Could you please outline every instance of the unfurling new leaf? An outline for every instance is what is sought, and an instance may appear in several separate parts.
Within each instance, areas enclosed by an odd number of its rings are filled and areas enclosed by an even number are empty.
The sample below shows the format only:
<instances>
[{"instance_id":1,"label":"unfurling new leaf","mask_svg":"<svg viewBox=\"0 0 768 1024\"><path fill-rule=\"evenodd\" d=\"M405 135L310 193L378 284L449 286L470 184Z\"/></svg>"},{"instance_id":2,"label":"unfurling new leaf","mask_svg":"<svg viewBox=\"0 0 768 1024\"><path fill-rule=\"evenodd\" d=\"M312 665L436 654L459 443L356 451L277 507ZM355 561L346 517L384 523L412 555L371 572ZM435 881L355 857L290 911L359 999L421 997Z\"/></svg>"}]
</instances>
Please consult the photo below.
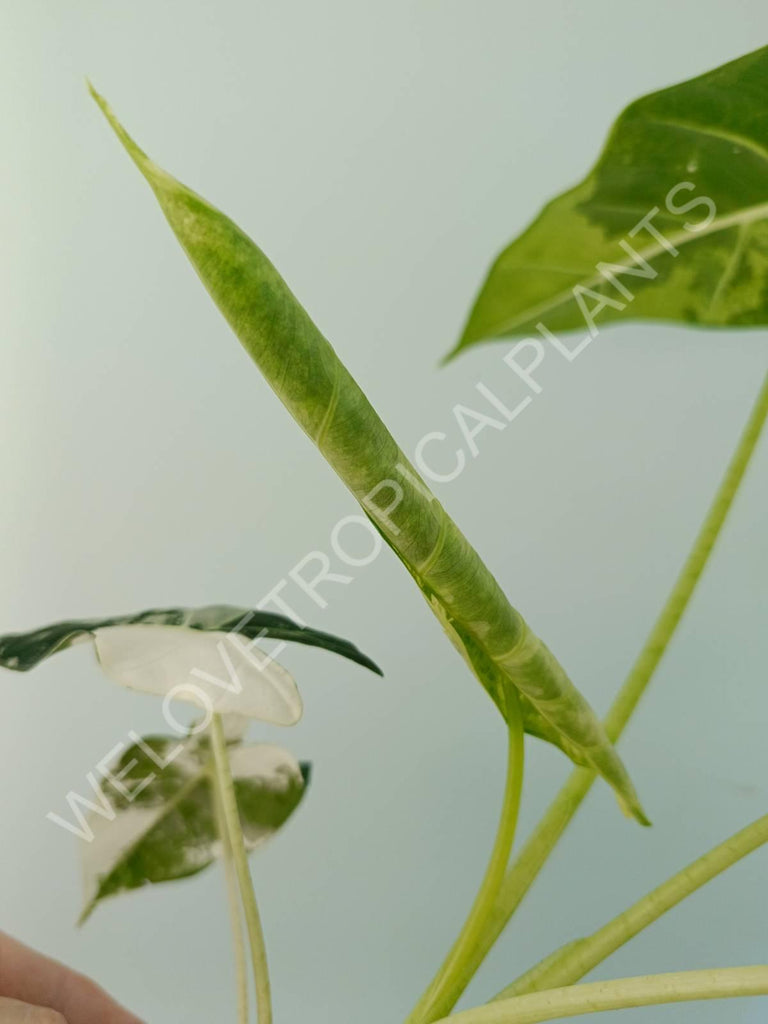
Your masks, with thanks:
<instances>
[{"instance_id":1,"label":"unfurling new leaf","mask_svg":"<svg viewBox=\"0 0 768 1024\"><path fill-rule=\"evenodd\" d=\"M411 466L365 396L266 256L232 221L151 161L126 133L103 98L93 94L125 148L150 185L168 221L206 288L273 389L362 505L370 520L407 567L437 616L501 711L505 716L510 685L518 689L529 726L602 774L614 787L625 805L640 821L645 820L627 772L594 713L549 650L532 632L522 617L509 603L492 575Z\"/></svg>"}]
</instances>

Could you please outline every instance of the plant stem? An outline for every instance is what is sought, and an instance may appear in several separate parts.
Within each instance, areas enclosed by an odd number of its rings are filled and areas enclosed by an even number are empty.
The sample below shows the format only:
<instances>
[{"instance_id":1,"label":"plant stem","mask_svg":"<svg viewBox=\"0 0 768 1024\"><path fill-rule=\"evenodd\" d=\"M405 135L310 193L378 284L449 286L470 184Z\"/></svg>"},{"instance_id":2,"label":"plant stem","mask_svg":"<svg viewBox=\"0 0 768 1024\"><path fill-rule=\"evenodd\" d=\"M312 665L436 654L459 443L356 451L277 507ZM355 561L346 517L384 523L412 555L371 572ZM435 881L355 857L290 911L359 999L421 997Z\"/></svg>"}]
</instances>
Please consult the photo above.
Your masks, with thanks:
<instances>
[{"instance_id":1,"label":"plant stem","mask_svg":"<svg viewBox=\"0 0 768 1024\"><path fill-rule=\"evenodd\" d=\"M213 758L211 764L211 783L214 799L218 831L222 845L222 860L224 872L230 920L231 924L236 976L237 1006L237 1016L238 1024L248 1024L248 988L246 956L242 927L241 907L232 846L229 836L224 811L222 793L216 776Z\"/></svg>"},{"instance_id":2,"label":"plant stem","mask_svg":"<svg viewBox=\"0 0 768 1024\"><path fill-rule=\"evenodd\" d=\"M718 875L768 841L768 815L765 815L711 850L661 885L589 937L571 943L527 972L500 993L495 1000L507 999L522 994L574 984L615 951L677 904Z\"/></svg>"},{"instance_id":3,"label":"plant stem","mask_svg":"<svg viewBox=\"0 0 768 1024\"><path fill-rule=\"evenodd\" d=\"M508 716L508 749L507 772L502 810L496 837L487 870L471 910L458 937L438 972L410 1015L407 1024L428 1024L450 1011L461 991L457 986L496 901L509 860L517 824L524 770L524 735L521 709L516 690L510 686Z\"/></svg>"},{"instance_id":4,"label":"plant stem","mask_svg":"<svg viewBox=\"0 0 768 1024\"><path fill-rule=\"evenodd\" d=\"M746 996L768 995L768 966L713 969L636 977L567 987L529 994L461 1012L444 1019L440 1024L500 1024L533 1024L600 1011L691 1001Z\"/></svg>"},{"instance_id":5,"label":"plant stem","mask_svg":"<svg viewBox=\"0 0 768 1024\"><path fill-rule=\"evenodd\" d=\"M259 1024L272 1024L271 994L264 937L259 912L249 868L245 844L225 739L220 716L214 713L211 724L211 735L217 784L221 798L225 824L232 850L235 870L239 885L249 939L256 993L256 1001Z\"/></svg>"},{"instance_id":6,"label":"plant stem","mask_svg":"<svg viewBox=\"0 0 768 1024\"><path fill-rule=\"evenodd\" d=\"M616 743L637 706L677 628L706 565L742 481L768 415L768 375L766 375L743 432L700 530L662 610L604 721L609 738ZM585 768L576 768L572 773L507 872L496 905L470 958L466 961L457 989L458 999L515 912L595 781L595 773Z\"/></svg>"}]
</instances>

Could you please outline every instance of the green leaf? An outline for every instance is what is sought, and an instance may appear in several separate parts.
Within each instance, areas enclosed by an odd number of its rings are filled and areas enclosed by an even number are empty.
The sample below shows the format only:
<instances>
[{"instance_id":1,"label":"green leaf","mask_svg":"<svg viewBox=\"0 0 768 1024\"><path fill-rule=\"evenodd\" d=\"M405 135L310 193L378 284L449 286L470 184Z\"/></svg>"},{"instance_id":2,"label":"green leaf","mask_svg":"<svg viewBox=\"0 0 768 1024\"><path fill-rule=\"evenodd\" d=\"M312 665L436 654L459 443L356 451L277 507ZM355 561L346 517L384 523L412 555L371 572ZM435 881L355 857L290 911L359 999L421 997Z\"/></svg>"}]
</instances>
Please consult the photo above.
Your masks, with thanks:
<instances>
[{"instance_id":1,"label":"green leaf","mask_svg":"<svg viewBox=\"0 0 768 1024\"><path fill-rule=\"evenodd\" d=\"M109 811L88 816L87 822L92 838L82 843L86 896L81 922L88 918L100 900L147 885L189 877L202 871L221 854L210 768L211 755L207 734L187 739L182 746L177 738L147 737L125 751L111 770L115 780L104 793ZM240 724L235 722L228 736L230 757L246 847L251 851L268 840L286 822L301 801L309 779L309 765L298 763L289 752L268 744L242 745Z\"/></svg>"},{"instance_id":2,"label":"green leaf","mask_svg":"<svg viewBox=\"0 0 768 1024\"><path fill-rule=\"evenodd\" d=\"M0 666L18 671L27 671L35 667L44 659L108 627L139 625L170 626L202 631L237 635L246 640L256 640L262 637L314 646L334 652L381 675L381 671L375 663L349 642L335 636L297 624L285 616L226 605L214 605L194 609L184 608L153 609L133 614L97 619L70 620L28 632L0 636Z\"/></svg>"},{"instance_id":3,"label":"green leaf","mask_svg":"<svg viewBox=\"0 0 768 1024\"><path fill-rule=\"evenodd\" d=\"M224 714L236 713L280 725L294 725L302 716L302 700L292 676L275 659L272 652L260 651L255 643L264 637L313 645L332 650L380 674L378 667L351 644L336 637L298 625L283 616L226 606L210 606L197 609L159 609L113 618L67 621L27 633L11 634L0 637L0 666L19 671L28 671L53 654L83 641L92 641L101 667L107 676L119 684L141 692L179 700Z\"/></svg>"},{"instance_id":4,"label":"green leaf","mask_svg":"<svg viewBox=\"0 0 768 1024\"><path fill-rule=\"evenodd\" d=\"M359 529L379 532L406 566L443 625L504 716L510 686L517 687L530 714L545 721L562 746L573 749L613 785L624 804L640 821L645 819L625 769L593 711L548 650L504 596L495 579L414 470L359 387L266 256L231 220L153 163L126 133L105 101L93 91L96 100L134 162L149 183L169 223L206 288L273 389L364 508L367 517L350 517Z\"/></svg>"},{"instance_id":5,"label":"green leaf","mask_svg":"<svg viewBox=\"0 0 768 1024\"><path fill-rule=\"evenodd\" d=\"M581 183L556 198L497 258L475 302L456 352L493 337L578 330L592 338L600 325L617 320L656 320L716 327L768 324L768 48L763 48L701 76L636 100L619 116L592 171Z\"/></svg>"}]
</instances>

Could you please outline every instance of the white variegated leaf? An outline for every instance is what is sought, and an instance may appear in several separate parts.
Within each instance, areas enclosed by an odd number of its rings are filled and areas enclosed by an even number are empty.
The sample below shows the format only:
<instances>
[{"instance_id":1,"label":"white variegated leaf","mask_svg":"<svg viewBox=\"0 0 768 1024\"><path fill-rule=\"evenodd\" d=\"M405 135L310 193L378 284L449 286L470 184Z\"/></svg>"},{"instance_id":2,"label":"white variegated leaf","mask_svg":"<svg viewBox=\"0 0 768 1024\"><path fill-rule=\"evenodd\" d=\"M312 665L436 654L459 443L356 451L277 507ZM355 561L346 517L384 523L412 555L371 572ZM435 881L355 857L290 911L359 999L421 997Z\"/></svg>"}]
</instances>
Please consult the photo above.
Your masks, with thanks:
<instances>
[{"instance_id":1,"label":"white variegated leaf","mask_svg":"<svg viewBox=\"0 0 768 1024\"><path fill-rule=\"evenodd\" d=\"M227 633L196 631L172 626L132 625L107 627L95 631L95 646L98 659L106 675L118 684L146 693L173 697L222 714L234 713L281 725L294 725L302 715L301 698L292 676L261 650L249 647L241 638Z\"/></svg>"},{"instance_id":2,"label":"white variegated leaf","mask_svg":"<svg viewBox=\"0 0 768 1024\"><path fill-rule=\"evenodd\" d=\"M187 739L180 751L177 737L148 737L125 751L111 770L117 783L105 781L103 788L107 813L92 813L87 820L86 839L82 841L85 905L80 921L86 920L100 900L144 886L194 876L222 854L210 772L211 754L206 734ZM241 745L237 739L228 746L243 834L249 852L268 840L292 814L303 797L309 777L309 764L299 764L289 752L272 745ZM241 731L242 721L227 722L227 734L236 737Z\"/></svg>"},{"instance_id":3,"label":"white variegated leaf","mask_svg":"<svg viewBox=\"0 0 768 1024\"><path fill-rule=\"evenodd\" d=\"M54 654L79 643L92 642L106 675L120 684L139 691L188 702L218 714L238 714L281 725L293 725L302 715L302 702L292 676L257 644L265 638L284 642L293 642L328 650L381 674L380 668L349 641L293 622L284 616L227 605L214 605L197 608L164 608L99 619L68 620L33 630L0 636L0 667L26 673Z\"/></svg>"},{"instance_id":4,"label":"white variegated leaf","mask_svg":"<svg viewBox=\"0 0 768 1024\"><path fill-rule=\"evenodd\" d=\"M196 608L176 607L144 610L140 612L95 619L66 620L34 630L0 636L0 667L23 672L34 668L51 655L90 638L97 630L115 626L146 625L182 627L189 630L232 634L255 644L266 638L306 645L328 650L381 674L379 667L352 643L336 636L295 622L285 616L261 610L225 605L211 605Z\"/></svg>"}]
</instances>

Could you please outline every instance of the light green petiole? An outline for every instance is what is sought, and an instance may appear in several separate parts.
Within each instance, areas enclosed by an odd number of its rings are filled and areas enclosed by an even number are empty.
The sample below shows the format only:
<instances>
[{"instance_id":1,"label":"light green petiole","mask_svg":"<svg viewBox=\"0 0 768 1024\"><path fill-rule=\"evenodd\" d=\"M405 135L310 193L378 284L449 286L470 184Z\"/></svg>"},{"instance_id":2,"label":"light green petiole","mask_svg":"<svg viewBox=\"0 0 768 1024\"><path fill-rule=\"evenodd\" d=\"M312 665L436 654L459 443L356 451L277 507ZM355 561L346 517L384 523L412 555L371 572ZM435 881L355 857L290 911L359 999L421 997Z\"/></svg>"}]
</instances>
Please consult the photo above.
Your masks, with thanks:
<instances>
[{"instance_id":1,"label":"light green petiole","mask_svg":"<svg viewBox=\"0 0 768 1024\"><path fill-rule=\"evenodd\" d=\"M514 839L518 817L524 770L524 735L521 711L514 690L510 689L509 737L507 771L503 805L495 842L486 872L472 908L461 932L434 979L419 1001L408 1019L408 1024L426 1024L446 1014L454 1004L458 996L456 990L457 980L462 977L464 965L471 956L480 935L495 904L505 873Z\"/></svg>"},{"instance_id":2,"label":"light green petiole","mask_svg":"<svg viewBox=\"0 0 768 1024\"><path fill-rule=\"evenodd\" d=\"M698 889L761 846L768 842L768 815L765 815L711 850L648 894L589 937L572 942L544 960L499 993L495 1000L509 999L514 996L574 984L628 941Z\"/></svg>"},{"instance_id":3,"label":"light green petiole","mask_svg":"<svg viewBox=\"0 0 768 1024\"><path fill-rule=\"evenodd\" d=\"M608 736L614 742L619 738L637 706L675 632L707 563L739 488L768 416L768 374L763 382L737 446L691 550L664 606L604 722ZM572 773L507 872L496 906L470 958L466 963L457 990L458 999L517 909L594 783L596 776L590 769L577 768Z\"/></svg>"},{"instance_id":4,"label":"light green petiole","mask_svg":"<svg viewBox=\"0 0 768 1024\"><path fill-rule=\"evenodd\" d=\"M214 713L210 728L216 781L221 802L225 825L232 851L235 870L239 886L249 940L256 993L256 1000L259 1024L272 1024L271 994L264 937L257 903L251 878L224 733L220 717Z\"/></svg>"},{"instance_id":5,"label":"light green petiole","mask_svg":"<svg viewBox=\"0 0 768 1024\"><path fill-rule=\"evenodd\" d=\"M751 996L768 995L768 966L759 965L739 968L726 968L635 977L566 987L529 994L461 1012L444 1019L439 1024L499 1024L534 1024L603 1011L691 1001Z\"/></svg>"},{"instance_id":6,"label":"light green petiole","mask_svg":"<svg viewBox=\"0 0 768 1024\"><path fill-rule=\"evenodd\" d=\"M224 871L229 913L231 925L236 977L237 1007L238 1024L248 1024L248 986L246 956L242 927L241 906L233 851L225 818L222 793L217 778L213 757L211 763L211 782L214 798L218 831L222 845L222 860Z\"/></svg>"}]
</instances>

